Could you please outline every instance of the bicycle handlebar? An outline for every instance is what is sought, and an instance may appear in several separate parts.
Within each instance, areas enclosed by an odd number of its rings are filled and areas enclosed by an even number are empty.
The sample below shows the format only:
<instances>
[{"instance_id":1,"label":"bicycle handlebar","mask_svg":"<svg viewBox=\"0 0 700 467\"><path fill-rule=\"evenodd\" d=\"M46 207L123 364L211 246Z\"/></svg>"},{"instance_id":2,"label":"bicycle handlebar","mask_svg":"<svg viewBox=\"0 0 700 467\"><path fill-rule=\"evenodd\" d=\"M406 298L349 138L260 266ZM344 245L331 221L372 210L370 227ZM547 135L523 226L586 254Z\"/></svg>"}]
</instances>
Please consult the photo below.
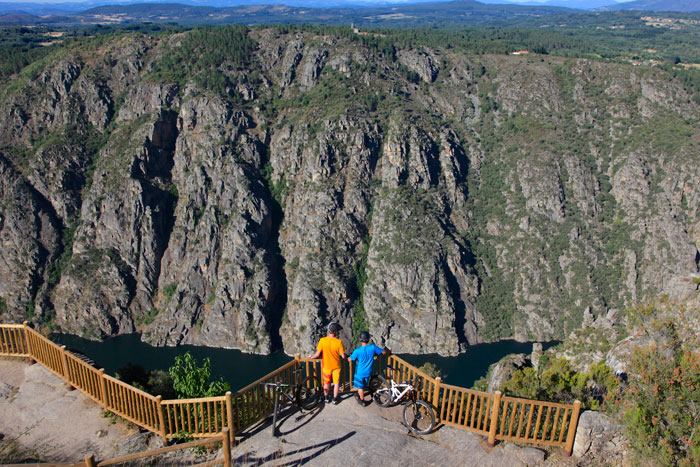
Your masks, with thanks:
<instances>
[{"instance_id":1,"label":"bicycle handlebar","mask_svg":"<svg viewBox=\"0 0 700 467\"><path fill-rule=\"evenodd\" d=\"M277 387L275 388L284 387L289 387L293 385L286 383L279 383L281 382L273 383L269 383L265 382L267 383L262 383L266 386L271 387Z\"/></svg>"}]
</instances>

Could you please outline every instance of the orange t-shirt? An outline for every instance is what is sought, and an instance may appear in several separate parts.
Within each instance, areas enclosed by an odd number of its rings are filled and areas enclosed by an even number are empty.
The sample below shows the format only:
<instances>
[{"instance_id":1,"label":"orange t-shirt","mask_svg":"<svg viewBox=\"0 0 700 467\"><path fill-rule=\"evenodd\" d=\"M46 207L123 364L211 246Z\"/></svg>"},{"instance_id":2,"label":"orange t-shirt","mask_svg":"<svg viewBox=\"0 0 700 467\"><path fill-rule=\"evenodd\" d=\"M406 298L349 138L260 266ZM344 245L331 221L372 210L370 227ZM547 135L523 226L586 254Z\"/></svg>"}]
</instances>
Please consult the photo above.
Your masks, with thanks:
<instances>
[{"instance_id":1,"label":"orange t-shirt","mask_svg":"<svg viewBox=\"0 0 700 467\"><path fill-rule=\"evenodd\" d=\"M340 354L345 353L341 339L328 336L320 339L320 340L316 349L322 352L322 368L325 372L329 372L335 369L340 369Z\"/></svg>"}]
</instances>

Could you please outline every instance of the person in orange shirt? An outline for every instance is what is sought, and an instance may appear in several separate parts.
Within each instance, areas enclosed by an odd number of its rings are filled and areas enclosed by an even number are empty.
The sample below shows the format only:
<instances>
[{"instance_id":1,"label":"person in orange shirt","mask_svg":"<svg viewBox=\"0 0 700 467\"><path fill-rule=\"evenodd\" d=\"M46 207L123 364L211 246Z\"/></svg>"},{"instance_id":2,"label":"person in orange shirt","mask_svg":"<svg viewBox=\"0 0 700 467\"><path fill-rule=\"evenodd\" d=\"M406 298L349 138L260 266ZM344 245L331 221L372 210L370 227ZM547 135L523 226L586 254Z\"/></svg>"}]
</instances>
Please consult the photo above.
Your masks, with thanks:
<instances>
[{"instance_id":1,"label":"person in orange shirt","mask_svg":"<svg viewBox=\"0 0 700 467\"><path fill-rule=\"evenodd\" d=\"M339 404L339 398L340 358L347 358L341 339L337 337L342 327L338 322L331 322L328 327L328 335L320 339L317 348L316 352L308 357L314 359L322 355L322 376L325 398L326 402L331 402L330 389L331 380L334 384L332 404Z\"/></svg>"}]
</instances>

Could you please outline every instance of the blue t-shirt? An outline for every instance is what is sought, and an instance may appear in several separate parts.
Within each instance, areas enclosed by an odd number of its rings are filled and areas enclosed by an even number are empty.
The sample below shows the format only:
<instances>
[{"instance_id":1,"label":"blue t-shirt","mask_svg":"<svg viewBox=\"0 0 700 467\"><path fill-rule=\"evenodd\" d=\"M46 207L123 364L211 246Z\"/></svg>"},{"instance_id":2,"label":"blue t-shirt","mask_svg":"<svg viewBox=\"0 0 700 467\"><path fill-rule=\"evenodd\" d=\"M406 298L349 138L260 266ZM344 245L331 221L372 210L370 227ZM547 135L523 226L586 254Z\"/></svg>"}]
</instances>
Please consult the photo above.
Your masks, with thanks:
<instances>
[{"instance_id":1,"label":"blue t-shirt","mask_svg":"<svg viewBox=\"0 0 700 467\"><path fill-rule=\"evenodd\" d=\"M371 374L373 363L374 355L381 355L384 350L373 344L369 344L355 349L349 359L357 362L355 373L355 376L360 377L369 377Z\"/></svg>"}]
</instances>

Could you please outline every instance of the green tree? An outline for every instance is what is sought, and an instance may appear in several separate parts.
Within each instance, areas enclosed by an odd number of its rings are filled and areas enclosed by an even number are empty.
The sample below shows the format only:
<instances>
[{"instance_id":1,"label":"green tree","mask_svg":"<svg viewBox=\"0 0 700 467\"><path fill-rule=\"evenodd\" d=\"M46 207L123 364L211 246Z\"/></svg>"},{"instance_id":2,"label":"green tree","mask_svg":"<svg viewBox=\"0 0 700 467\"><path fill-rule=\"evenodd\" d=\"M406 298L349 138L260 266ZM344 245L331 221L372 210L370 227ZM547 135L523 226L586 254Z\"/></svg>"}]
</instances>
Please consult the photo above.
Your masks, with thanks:
<instances>
[{"instance_id":1,"label":"green tree","mask_svg":"<svg viewBox=\"0 0 700 467\"><path fill-rule=\"evenodd\" d=\"M190 398L222 396L230 389L230 385L221 379L214 381L210 381L211 375L211 364L209 358L204 358L201 366L197 361L188 351L184 355L175 357L175 364L169 368L169 373L173 381L173 387L179 398L185 399Z\"/></svg>"}]
</instances>

